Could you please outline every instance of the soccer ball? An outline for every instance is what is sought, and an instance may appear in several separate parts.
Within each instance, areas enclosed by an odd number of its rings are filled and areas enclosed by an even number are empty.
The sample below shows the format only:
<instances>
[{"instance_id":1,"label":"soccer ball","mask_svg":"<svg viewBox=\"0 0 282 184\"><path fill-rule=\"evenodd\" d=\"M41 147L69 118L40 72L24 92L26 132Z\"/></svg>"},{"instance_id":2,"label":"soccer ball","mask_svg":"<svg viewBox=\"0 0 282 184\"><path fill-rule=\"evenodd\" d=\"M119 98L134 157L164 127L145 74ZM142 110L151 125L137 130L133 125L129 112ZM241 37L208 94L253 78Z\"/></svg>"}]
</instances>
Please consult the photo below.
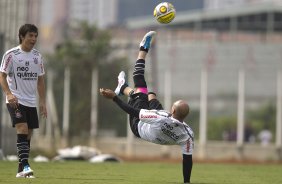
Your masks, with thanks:
<instances>
[{"instance_id":1,"label":"soccer ball","mask_svg":"<svg viewBox=\"0 0 282 184\"><path fill-rule=\"evenodd\" d=\"M159 4L155 7L154 12L153 14L156 19L159 23L166 24L170 23L175 17L176 12L174 7L171 3L165 2L163 2Z\"/></svg>"}]
</instances>

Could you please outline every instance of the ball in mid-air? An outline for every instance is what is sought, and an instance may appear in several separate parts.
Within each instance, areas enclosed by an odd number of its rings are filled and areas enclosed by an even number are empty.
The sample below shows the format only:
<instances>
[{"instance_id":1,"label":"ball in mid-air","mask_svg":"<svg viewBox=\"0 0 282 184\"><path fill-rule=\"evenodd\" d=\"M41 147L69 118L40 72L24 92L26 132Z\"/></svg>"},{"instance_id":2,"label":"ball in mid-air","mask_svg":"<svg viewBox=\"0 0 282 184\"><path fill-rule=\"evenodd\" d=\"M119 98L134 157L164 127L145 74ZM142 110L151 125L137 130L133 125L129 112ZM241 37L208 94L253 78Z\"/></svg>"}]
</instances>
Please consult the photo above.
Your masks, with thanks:
<instances>
[{"instance_id":1,"label":"ball in mid-air","mask_svg":"<svg viewBox=\"0 0 282 184\"><path fill-rule=\"evenodd\" d=\"M170 23L175 17L176 11L174 7L171 3L165 2L163 2L159 4L155 7L154 12L154 16L159 23L166 24Z\"/></svg>"}]
</instances>

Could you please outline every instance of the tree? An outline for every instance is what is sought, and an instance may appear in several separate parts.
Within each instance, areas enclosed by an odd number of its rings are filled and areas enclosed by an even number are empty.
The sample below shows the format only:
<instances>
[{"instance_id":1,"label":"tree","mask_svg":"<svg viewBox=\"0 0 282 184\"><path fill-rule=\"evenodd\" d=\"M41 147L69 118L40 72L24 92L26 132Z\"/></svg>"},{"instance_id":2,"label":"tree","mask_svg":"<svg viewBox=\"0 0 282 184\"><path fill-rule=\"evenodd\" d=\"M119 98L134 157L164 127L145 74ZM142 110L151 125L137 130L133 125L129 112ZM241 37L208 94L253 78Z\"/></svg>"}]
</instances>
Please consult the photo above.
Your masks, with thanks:
<instances>
[{"instance_id":1,"label":"tree","mask_svg":"<svg viewBox=\"0 0 282 184\"><path fill-rule=\"evenodd\" d=\"M91 93L91 73L94 68L98 68L99 74L99 84L105 84L105 86L99 85L105 87L114 88L116 85L116 77L121 69L121 63L123 70L126 70L127 62L126 58L117 58L109 59L112 49L110 43L111 37L109 32L100 30L94 26L90 26L83 22L82 22L79 27L73 28L69 28L64 42L58 45L53 55L48 56L48 63L47 67L51 70L54 70L57 75L55 79L56 83L54 85L59 114L62 114L62 109L63 99L62 95L63 87L63 78L62 78L65 67L69 67L71 72L71 96L70 119L70 136L78 136L87 138L89 134L91 103L90 105ZM111 107L103 101L99 100L98 126L101 128L117 128L118 134L122 134L126 130L125 125L115 121L122 121L126 122L126 116L122 116L117 109ZM111 113L111 117L107 115Z\"/></svg>"}]
</instances>

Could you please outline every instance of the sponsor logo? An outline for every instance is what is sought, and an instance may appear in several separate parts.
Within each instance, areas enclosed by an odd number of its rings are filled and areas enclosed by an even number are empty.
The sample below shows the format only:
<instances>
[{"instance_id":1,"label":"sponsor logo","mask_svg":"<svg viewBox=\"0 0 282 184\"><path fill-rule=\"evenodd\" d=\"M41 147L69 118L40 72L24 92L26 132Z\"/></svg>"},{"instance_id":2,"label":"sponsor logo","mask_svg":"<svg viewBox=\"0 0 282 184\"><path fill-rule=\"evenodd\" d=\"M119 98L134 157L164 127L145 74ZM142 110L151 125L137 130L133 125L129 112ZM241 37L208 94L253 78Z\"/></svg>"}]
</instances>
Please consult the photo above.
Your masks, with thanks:
<instances>
[{"instance_id":1,"label":"sponsor logo","mask_svg":"<svg viewBox=\"0 0 282 184\"><path fill-rule=\"evenodd\" d=\"M158 116L156 115L151 115L153 114L149 115L145 115L141 114L141 119L151 119L158 118Z\"/></svg>"},{"instance_id":2,"label":"sponsor logo","mask_svg":"<svg viewBox=\"0 0 282 184\"><path fill-rule=\"evenodd\" d=\"M167 129L172 130L173 130L173 127L170 125L166 123L164 123L164 125Z\"/></svg>"},{"instance_id":3,"label":"sponsor logo","mask_svg":"<svg viewBox=\"0 0 282 184\"><path fill-rule=\"evenodd\" d=\"M12 55L9 55L5 64L4 69L6 71L8 66L12 59Z\"/></svg>"},{"instance_id":4,"label":"sponsor logo","mask_svg":"<svg viewBox=\"0 0 282 184\"><path fill-rule=\"evenodd\" d=\"M29 67L17 67L17 71L24 72L25 72L29 71Z\"/></svg>"},{"instance_id":5,"label":"sponsor logo","mask_svg":"<svg viewBox=\"0 0 282 184\"><path fill-rule=\"evenodd\" d=\"M162 126L161 129L164 134L168 136L172 139L176 141L177 140L179 139L179 136L178 136L173 132L167 129L166 126Z\"/></svg>"},{"instance_id":6,"label":"sponsor logo","mask_svg":"<svg viewBox=\"0 0 282 184\"><path fill-rule=\"evenodd\" d=\"M18 77L24 80L36 80L37 78L37 73L32 73L34 72L29 71L29 67L17 67L17 77Z\"/></svg>"}]
</instances>

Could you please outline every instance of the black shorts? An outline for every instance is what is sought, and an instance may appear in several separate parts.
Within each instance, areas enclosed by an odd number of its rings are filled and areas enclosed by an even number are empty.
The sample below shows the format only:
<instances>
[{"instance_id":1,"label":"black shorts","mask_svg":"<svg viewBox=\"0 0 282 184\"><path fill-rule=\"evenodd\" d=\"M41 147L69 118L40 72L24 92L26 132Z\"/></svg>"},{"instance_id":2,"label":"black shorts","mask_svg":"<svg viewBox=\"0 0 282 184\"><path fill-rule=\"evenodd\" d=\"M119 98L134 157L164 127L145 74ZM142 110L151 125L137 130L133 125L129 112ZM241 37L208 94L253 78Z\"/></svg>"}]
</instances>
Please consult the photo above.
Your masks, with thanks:
<instances>
[{"instance_id":1,"label":"black shorts","mask_svg":"<svg viewBox=\"0 0 282 184\"><path fill-rule=\"evenodd\" d=\"M36 107L29 107L19 104L18 108L16 109L9 106L11 105L7 104L6 104L12 121L12 125L14 128L16 124L19 123L27 123L28 127L28 129L34 129L39 128L39 124L37 111Z\"/></svg>"},{"instance_id":2,"label":"black shorts","mask_svg":"<svg viewBox=\"0 0 282 184\"><path fill-rule=\"evenodd\" d=\"M157 99L153 99L149 101L148 100L148 95L143 93L136 93L131 96L129 101L128 104L135 108L140 109L146 109L150 110L154 109L159 110L163 110L163 108L161 104ZM135 136L140 137L138 130L138 124L140 120L139 118L129 115L130 125L132 131Z\"/></svg>"}]
</instances>

